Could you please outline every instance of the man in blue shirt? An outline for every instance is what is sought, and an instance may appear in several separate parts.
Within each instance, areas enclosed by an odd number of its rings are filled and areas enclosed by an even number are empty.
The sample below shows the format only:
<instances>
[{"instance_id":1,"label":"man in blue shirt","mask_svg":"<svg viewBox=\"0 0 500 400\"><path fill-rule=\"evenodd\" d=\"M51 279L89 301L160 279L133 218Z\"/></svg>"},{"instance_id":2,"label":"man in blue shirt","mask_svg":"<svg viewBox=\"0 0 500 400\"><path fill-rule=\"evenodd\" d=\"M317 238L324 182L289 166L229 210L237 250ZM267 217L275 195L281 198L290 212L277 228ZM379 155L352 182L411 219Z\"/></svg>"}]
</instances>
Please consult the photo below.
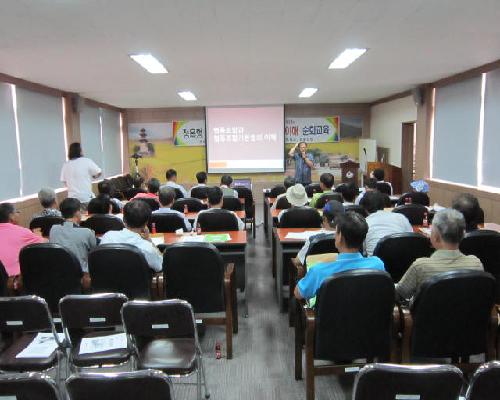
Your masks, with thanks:
<instances>
[{"instance_id":1,"label":"man in blue shirt","mask_svg":"<svg viewBox=\"0 0 500 400\"><path fill-rule=\"evenodd\" d=\"M384 270L384 263L377 257L372 257L364 258L360 252L368 230L368 226L364 218L359 213L349 212L344 215L340 215L336 220L337 224L336 228L335 243L339 253L336 261L328 263L320 263L308 269L306 275L298 282L294 293L296 298L301 299L308 299L315 296L325 279L337 273L354 269L369 269Z\"/></svg>"},{"instance_id":2,"label":"man in blue shirt","mask_svg":"<svg viewBox=\"0 0 500 400\"><path fill-rule=\"evenodd\" d=\"M295 146L291 148L288 154L289 156L294 158L295 164L295 177L296 183L300 183L305 186L312 182L311 177L311 170L313 167L313 161L314 159L312 154L307 152L307 144L304 142L298 142Z\"/></svg>"}]
</instances>

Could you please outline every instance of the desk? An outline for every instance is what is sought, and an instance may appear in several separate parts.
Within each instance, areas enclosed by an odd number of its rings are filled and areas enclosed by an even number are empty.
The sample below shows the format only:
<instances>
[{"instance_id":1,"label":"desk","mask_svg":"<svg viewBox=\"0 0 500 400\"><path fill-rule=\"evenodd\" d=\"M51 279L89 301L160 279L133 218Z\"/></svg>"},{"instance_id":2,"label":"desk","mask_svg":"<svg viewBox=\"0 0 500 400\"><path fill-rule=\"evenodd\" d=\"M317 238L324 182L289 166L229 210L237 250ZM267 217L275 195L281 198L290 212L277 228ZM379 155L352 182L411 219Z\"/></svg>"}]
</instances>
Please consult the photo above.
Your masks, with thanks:
<instances>
[{"instance_id":1,"label":"desk","mask_svg":"<svg viewBox=\"0 0 500 400\"><path fill-rule=\"evenodd\" d=\"M500 224L492 223L485 223L479 225L479 229L490 230L500 233ZM413 231L429 237L431 235L426 234L419 229L424 227L417 225L413 225ZM432 228L430 224L428 228Z\"/></svg>"},{"instance_id":2,"label":"desk","mask_svg":"<svg viewBox=\"0 0 500 400\"><path fill-rule=\"evenodd\" d=\"M272 205L276 200L276 198L273 198L265 196L264 195L263 206L264 229L266 236L270 237L270 233L269 226L270 219L269 215ZM271 229L272 227L272 223L271 224ZM271 221L272 222L272 218Z\"/></svg>"},{"instance_id":3,"label":"desk","mask_svg":"<svg viewBox=\"0 0 500 400\"><path fill-rule=\"evenodd\" d=\"M186 214L184 214L187 219L192 223L193 223L197 216L198 212L189 212ZM234 212L238 218L239 218L244 222L245 222L246 214L244 210L239 210L241 211L234 211Z\"/></svg>"}]
</instances>

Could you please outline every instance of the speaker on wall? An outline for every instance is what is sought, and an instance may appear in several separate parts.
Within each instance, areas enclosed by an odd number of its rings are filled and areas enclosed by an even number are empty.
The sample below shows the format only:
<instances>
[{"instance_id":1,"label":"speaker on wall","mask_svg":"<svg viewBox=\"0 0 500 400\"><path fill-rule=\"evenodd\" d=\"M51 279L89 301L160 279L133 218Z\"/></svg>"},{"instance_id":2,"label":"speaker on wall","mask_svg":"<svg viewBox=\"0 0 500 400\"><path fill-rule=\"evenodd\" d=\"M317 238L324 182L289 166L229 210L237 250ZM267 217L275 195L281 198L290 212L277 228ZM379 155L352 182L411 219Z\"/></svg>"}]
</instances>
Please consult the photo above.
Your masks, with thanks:
<instances>
[{"instance_id":1,"label":"speaker on wall","mask_svg":"<svg viewBox=\"0 0 500 400\"><path fill-rule=\"evenodd\" d=\"M412 94L413 100L416 106L422 106L424 103L424 88L420 86L418 86L411 90Z\"/></svg>"},{"instance_id":2,"label":"speaker on wall","mask_svg":"<svg viewBox=\"0 0 500 400\"><path fill-rule=\"evenodd\" d=\"M71 95L71 105L73 113L77 113L79 112L82 99L81 98L78 94L73 94L75 95Z\"/></svg>"}]
</instances>

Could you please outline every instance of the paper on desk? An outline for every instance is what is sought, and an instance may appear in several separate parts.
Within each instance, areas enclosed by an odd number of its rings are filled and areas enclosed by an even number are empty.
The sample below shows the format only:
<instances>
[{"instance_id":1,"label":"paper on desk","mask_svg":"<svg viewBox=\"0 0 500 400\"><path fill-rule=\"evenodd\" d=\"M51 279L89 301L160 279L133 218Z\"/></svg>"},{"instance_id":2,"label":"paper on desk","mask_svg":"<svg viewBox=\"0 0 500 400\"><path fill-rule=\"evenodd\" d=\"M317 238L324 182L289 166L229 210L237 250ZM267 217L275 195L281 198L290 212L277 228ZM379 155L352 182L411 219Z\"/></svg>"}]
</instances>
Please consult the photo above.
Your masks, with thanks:
<instances>
[{"instance_id":1,"label":"paper on desk","mask_svg":"<svg viewBox=\"0 0 500 400\"><path fill-rule=\"evenodd\" d=\"M425 227L420 227L419 230L423 233L428 236L430 236L431 232L431 228Z\"/></svg>"},{"instance_id":2,"label":"paper on desk","mask_svg":"<svg viewBox=\"0 0 500 400\"><path fill-rule=\"evenodd\" d=\"M204 242L205 240L205 236L203 235L186 235L188 236L184 236L179 240L182 242Z\"/></svg>"},{"instance_id":3,"label":"paper on desk","mask_svg":"<svg viewBox=\"0 0 500 400\"><path fill-rule=\"evenodd\" d=\"M151 239L153 244L156 246L161 245L159 244L164 244L164 238L162 237L152 237Z\"/></svg>"},{"instance_id":4,"label":"paper on desk","mask_svg":"<svg viewBox=\"0 0 500 400\"><path fill-rule=\"evenodd\" d=\"M227 234L208 234L204 235L205 237L205 241L209 243L216 242L224 242L232 240L230 235L226 233Z\"/></svg>"},{"instance_id":5,"label":"paper on desk","mask_svg":"<svg viewBox=\"0 0 500 400\"><path fill-rule=\"evenodd\" d=\"M38 333L29 345L19 353L16 356L16 358L44 358L48 357L57 349L58 345L52 333ZM64 333L58 333L59 340L62 342L64 339Z\"/></svg>"},{"instance_id":6,"label":"paper on desk","mask_svg":"<svg viewBox=\"0 0 500 400\"><path fill-rule=\"evenodd\" d=\"M90 338L83 338L80 343L80 348L79 355L86 354L102 352L115 349L120 349L127 348L127 339L125 333L120 333L106 336Z\"/></svg>"},{"instance_id":7,"label":"paper on desk","mask_svg":"<svg viewBox=\"0 0 500 400\"><path fill-rule=\"evenodd\" d=\"M311 231L295 232L288 232L285 238L288 239L294 239L305 240L312 236L317 234L327 232L323 230L319 230L315 231Z\"/></svg>"}]
</instances>

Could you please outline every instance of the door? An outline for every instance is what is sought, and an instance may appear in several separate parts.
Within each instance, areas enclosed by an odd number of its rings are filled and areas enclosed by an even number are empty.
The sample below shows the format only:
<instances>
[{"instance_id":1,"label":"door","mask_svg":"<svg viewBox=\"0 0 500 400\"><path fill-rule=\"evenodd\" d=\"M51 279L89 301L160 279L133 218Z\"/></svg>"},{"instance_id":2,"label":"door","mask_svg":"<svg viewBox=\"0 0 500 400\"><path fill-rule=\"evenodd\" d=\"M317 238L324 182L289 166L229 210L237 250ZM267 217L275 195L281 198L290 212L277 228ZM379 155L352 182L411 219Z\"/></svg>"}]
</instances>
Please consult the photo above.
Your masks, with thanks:
<instances>
[{"instance_id":1,"label":"door","mask_svg":"<svg viewBox=\"0 0 500 400\"><path fill-rule=\"evenodd\" d=\"M402 123L402 140L401 157L402 179L402 192L404 193L410 190L409 183L415 179L415 158L416 126L416 122Z\"/></svg>"}]
</instances>

